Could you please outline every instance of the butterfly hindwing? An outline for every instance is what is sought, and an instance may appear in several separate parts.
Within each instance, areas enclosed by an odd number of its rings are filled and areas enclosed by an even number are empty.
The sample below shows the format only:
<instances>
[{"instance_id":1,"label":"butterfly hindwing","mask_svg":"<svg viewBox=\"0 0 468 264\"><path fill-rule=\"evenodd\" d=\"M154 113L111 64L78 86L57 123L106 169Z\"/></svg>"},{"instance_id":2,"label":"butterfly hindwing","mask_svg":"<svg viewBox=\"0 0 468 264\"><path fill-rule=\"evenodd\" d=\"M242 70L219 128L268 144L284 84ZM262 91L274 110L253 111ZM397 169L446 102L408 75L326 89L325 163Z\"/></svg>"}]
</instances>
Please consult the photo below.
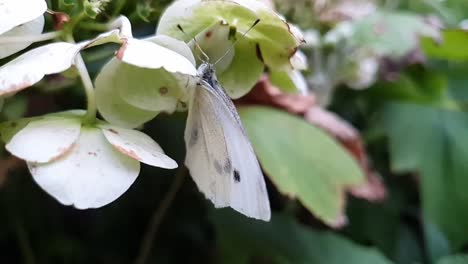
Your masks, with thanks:
<instances>
[{"instance_id":1,"label":"butterfly hindwing","mask_svg":"<svg viewBox=\"0 0 468 264\"><path fill-rule=\"evenodd\" d=\"M187 157L185 162L192 176L200 190L218 207L224 207L229 206L250 217L266 220L270 219L270 207L263 175L252 147L243 128L234 105L221 87L215 83L209 83L205 81L201 81L194 91L189 108L189 113L185 135L187 150Z\"/></svg>"}]
</instances>

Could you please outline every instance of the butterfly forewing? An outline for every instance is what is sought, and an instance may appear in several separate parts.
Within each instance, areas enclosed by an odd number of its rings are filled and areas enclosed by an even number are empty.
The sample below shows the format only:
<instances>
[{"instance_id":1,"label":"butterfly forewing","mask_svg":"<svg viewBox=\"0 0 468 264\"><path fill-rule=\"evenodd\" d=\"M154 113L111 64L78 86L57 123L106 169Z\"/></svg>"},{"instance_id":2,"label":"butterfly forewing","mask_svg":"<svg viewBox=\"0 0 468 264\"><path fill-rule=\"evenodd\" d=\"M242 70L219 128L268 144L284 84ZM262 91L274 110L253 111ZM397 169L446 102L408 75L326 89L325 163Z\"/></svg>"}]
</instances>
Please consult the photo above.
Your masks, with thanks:
<instances>
[{"instance_id":1,"label":"butterfly forewing","mask_svg":"<svg viewBox=\"0 0 468 264\"><path fill-rule=\"evenodd\" d=\"M186 164L199 189L203 192L208 199L212 200L216 207L224 207L229 206L230 182L228 178L228 173L225 173L223 168L226 163L229 156L225 140L223 136L223 130L222 126L213 126L218 123L217 116L206 112L206 108L202 106L210 103L209 98L203 95L201 90L196 88L192 101L189 107L189 112L185 134L185 139L187 151Z\"/></svg>"},{"instance_id":2,"label":"butterfly forewing","mask_svg":"<svg viewBox=\"0 0 468 264\"><path fill-rule=\"evenodd\" d=\"M200 190L218 207L224 207L229 206L250 217L266 220L270 219L270 206L263 176L255 154L243 128L234 105L217 82L213 72L212 80L202 80L194 89L190 105L185 138L187 149L186 165Z\"/></svg>"}]
</instances>

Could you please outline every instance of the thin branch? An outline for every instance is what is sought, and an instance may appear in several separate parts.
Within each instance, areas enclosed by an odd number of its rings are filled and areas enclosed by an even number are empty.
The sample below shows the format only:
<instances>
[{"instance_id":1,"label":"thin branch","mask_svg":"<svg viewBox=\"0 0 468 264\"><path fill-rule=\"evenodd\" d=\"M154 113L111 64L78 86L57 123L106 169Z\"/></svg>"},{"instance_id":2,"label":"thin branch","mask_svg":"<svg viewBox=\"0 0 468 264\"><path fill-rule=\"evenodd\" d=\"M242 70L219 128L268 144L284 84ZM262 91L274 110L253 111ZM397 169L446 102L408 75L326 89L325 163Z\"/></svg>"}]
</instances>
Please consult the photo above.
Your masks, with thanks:
<instances>
[{"instance_id":1,"label":"thin branch","mask_svg":"<svg viewBox=\"0 0 468 264\"><path fill-rule=\"evenodd\" d=\"M145 264L149 258L150 254L152 248L158 231L160 226L178 191L181 187L183 183L187 170L185 166L181 166L178 171L173 182L164 198L160 204L160 205L154 212L151 220L148 225L143 239L141 245L139 254L136 260L135 259L135 264Z\"/></svg>"},{"instance_id":2,"label":"thin branch","mask_svg":"<svg viewBox=\"0 0 468 264\"><path fill-rule=\"evenodd\" d=\"M87 110L86 114L82 120L86 123L93 123L96 119L97 109L94 88L93 83L91 79L85 64L81 55L82 54L77 54L75 62L75 65L80 75L84 88L87 100Z\"/></svg>"}]
</instances>

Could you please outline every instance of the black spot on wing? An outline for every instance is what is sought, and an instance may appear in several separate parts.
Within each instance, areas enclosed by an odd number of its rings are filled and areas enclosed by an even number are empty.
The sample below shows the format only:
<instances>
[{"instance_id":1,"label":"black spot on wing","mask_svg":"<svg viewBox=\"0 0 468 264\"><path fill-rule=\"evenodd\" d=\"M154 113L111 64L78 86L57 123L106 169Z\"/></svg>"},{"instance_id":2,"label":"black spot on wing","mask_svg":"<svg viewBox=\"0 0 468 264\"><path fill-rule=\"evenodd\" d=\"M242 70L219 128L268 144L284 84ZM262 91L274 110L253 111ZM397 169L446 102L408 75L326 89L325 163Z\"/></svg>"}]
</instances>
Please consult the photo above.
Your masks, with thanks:
<instances>
[{"instance_id":1,"label":"black spot on wing","mask_svg":"<svg viewBox=\"0 0 468 264\"><path fill-rule=\"evenodd\" d=\"M234 168L234 172L233 177L235 182L238 183L241 181L241 177L239 172L235 169Z\"/></svg>"},{"instance_id":2,"label":"black spot on wing","mask_svg":"<svg viewBox=\"0 0 468 264\"><path fill-rule=\"evenodd\" d=\"M228 157L224 164L221 164L218 160L214 160L214 162L213 164L215 169L218 174L225 174L230 175L230 174L232 170L232 166L231 162L229 158Z\"/></svg>"},{"instance_id":3,"label":"black spot on wing","mask_svg":"<svg viewBox=\"0 0 468 264\"><path fill-rule=\"evenodd\" d=\"M195 129L192 129L190 136L189 143L189 147L193 147L196 143L197 144L199 137L199 132L197 128L193 128Z\"/></svg>"},{"instance_id":4,"label":"black spot on wing","mask_svg":"<svg viewBox=\"0 0 468 264\"><path fill-rule=\"evenodd\" d=\"M223 174L223 168L219 161L218 160L214 160L214 163L213 164L215 169L218 174Z\"/></svg>"},{"instance_id":5,"label":"black spot on wing","mask_svg":"<svg viewBox=\"0 0 468 264\"><path fill-rule=\"evenodd\" d=\"M228 158L225 163L224 166L224 172L228 174L231 172L232 168L231 160Z\"/></svg>"}]
</instances>

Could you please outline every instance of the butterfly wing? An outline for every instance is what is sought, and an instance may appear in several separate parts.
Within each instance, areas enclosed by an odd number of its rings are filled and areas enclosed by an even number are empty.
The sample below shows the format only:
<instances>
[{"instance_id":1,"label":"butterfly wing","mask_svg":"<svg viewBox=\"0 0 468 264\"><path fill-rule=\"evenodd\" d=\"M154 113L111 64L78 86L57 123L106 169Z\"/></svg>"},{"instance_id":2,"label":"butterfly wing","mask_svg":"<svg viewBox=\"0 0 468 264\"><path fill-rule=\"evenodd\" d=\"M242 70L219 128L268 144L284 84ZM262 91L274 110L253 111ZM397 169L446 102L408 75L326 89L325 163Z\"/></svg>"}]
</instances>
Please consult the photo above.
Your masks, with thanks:
<instances>
[{"instance_id":1,"label":"butterfly wing","mask_svg":"<svg viewBox=\"0 0 468 264\"><path fill-rule=\"evenodd\" d=\"M205 195L209 199L214 203L215 207L225 207L229 206L246 215L257 219L270 220L270 206L263 176L253 149L241 123L235 107L230 99L219 85L211 85L203 81L195 88L190 104L187 125L185 132L185 139L187 150L187 157L185 163L198 187Z\"/></svg>"}]
</instances>

